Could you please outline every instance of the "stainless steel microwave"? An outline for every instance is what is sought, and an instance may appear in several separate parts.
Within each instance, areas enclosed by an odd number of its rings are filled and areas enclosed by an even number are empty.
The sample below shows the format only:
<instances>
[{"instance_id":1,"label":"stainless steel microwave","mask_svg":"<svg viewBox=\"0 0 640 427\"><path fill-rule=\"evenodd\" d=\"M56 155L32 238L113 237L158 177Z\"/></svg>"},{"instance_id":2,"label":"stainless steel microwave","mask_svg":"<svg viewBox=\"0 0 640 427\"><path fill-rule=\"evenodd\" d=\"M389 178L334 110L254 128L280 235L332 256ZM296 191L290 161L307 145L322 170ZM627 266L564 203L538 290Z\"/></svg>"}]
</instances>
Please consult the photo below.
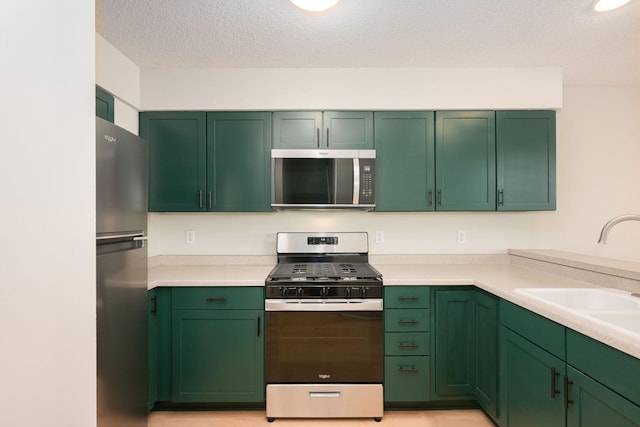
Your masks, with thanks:
<instances>
[{"instance_id":1,"label":"stainless steel microwave","mask_svg":"<svg viewBox=\"0 0 640 427\"><path fill-rule=\"evenodd\" d=\"M375 150L343 150L273 149L271 153L272 163L272 190L271 205L274 210L295 209L351 209L372 210L375 206Z\"/></svg>"}]
</instances>

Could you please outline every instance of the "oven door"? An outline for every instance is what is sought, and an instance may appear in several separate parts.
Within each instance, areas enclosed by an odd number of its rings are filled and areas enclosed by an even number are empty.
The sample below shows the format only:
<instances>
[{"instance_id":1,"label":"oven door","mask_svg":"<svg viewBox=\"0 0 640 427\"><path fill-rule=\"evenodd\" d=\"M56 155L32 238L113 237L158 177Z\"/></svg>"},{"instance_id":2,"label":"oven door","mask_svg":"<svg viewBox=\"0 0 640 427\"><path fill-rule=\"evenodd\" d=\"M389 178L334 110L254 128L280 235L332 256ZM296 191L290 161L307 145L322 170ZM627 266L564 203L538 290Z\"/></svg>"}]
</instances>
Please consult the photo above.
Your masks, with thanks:
<instances>
[{"instance_id":1,"label":"oven door","mask_svg":"<svg viewBox=\"0 0 640 427\"><path fill-rule=\"evenodd\" d=\"M383 336L382 305L380 300L379 307L369 311L354 310L355 306L367 310L368 304L356 304L343 302L317 303L306 301L297 304L298 309L292 309L297 305L289 300L284 311L279 311L273 306L267 307L265 336L266 344L266 379L268 384L307 384L311 383L372 384L380 384L383 380Z\"/></svg>"}]
</instances>

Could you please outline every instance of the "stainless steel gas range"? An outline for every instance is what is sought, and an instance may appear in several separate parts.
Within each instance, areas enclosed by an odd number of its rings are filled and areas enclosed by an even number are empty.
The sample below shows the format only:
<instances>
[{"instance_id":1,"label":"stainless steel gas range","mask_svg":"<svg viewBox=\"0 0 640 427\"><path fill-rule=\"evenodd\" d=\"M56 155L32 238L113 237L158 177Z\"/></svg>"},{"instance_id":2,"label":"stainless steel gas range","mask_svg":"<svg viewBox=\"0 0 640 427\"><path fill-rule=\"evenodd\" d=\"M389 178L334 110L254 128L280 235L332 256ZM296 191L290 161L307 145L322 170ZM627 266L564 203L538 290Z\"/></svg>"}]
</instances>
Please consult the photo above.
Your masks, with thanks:
<instances>
[{"instance_id":1,"label":"stainless steel gas range","mask_svg":"<svg viewBox=\"0 0 640 427\"><path fill-rule=\"evenodd\" d=\"M279 418L373 418L380 422L383 415L383 364L382 275L368 263L368 233L278 233L276 248L279 262L266 279L266 394L266 411L269 422Z\"/></svg>"}]
</instances>

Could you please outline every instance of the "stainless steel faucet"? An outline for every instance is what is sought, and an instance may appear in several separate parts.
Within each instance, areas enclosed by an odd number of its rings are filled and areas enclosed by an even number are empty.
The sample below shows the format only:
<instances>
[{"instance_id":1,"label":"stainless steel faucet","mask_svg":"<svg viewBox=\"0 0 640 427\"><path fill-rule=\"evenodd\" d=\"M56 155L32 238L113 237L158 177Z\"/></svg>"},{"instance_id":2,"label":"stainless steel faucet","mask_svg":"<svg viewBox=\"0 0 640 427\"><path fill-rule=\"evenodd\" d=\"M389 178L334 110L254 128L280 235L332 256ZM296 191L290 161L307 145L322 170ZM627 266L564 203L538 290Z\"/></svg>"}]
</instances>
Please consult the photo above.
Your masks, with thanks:
<instances>
[{"instance_id":1,"label":"stainless steel faucet","mask_svg":"<svg viewBox=\"0 0 640 427\"><path fill-rule=\"evenodd\" d=\"M640 221L640 215L634 214L628 214L626 215L622 215L614 218L607 222L603 227L601 231L600 236L598 243L607 244L607 237L610 230L617 224L624 221L634 220L635 221Z\"/></svg>"}]
</instances>

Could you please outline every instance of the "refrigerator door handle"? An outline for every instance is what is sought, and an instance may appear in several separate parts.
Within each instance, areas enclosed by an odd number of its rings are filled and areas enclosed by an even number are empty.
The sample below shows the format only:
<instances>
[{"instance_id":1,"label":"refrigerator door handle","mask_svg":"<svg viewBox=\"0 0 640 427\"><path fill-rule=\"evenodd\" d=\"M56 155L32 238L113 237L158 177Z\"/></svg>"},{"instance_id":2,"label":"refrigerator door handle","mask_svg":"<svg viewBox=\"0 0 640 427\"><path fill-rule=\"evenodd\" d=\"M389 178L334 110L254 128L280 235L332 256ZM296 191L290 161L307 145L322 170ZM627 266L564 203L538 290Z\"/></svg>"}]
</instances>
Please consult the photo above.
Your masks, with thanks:
<instances>
[{"instance_id":1,"label":"refrigerator door handle","mask_svg":"<svg viewBox=\"0 0 640 427\"><path fill-rule=\"evenodd\" d=\"M143 232L131 232L133 233L113 234L97 236L95 239L99 241L104 240L109 240L116 239L131 238L134 240L146 240L147 238L144 234Z\"/></svg>"}]
</instances>

